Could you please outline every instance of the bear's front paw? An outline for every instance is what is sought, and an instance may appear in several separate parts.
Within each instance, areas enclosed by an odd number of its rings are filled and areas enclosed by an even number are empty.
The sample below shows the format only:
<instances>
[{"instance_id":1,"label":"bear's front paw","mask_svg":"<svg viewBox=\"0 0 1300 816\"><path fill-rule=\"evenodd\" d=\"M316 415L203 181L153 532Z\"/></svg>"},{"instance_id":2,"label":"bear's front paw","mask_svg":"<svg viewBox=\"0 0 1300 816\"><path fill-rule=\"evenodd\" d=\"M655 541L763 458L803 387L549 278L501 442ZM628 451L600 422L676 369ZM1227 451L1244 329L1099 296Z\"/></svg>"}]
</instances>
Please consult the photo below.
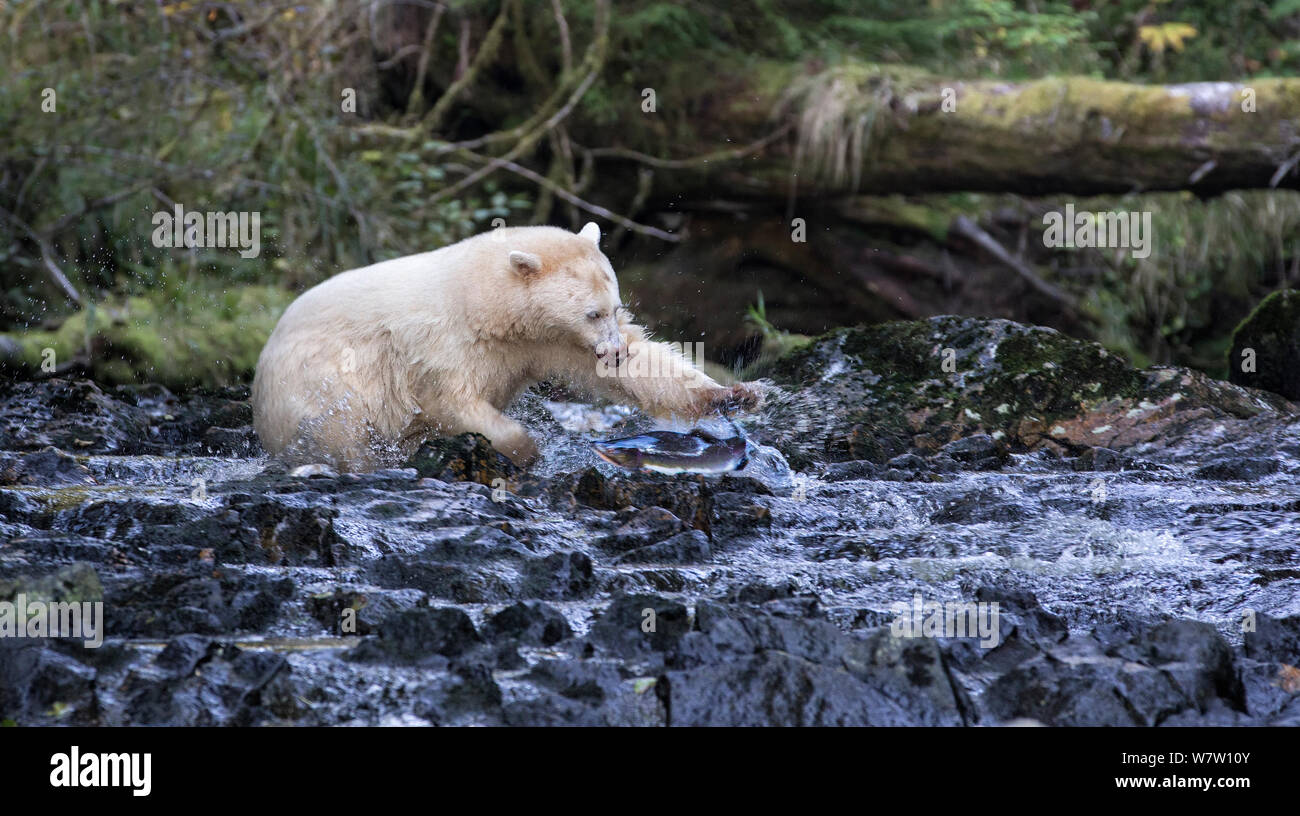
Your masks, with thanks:
<instances>
[{"instance_id":1,"label":"bear's front paw","mask_svg":"<svg viewBox=\"0 0 1300 816\"><path fill-rule=\"evenodd\" d=\"M729 387L723 387L718 389L710 395L708 406L710 410L717 411L728 414L737 411L752 411L761 405L763 398L762 393L757 386L751 383L738 383Z\"/></svg>"},{"instance_id":2,"label":"bear's front paw","mask_svg":"<svg viewBox=\"0 0 1300 816\"><path fill-rule=\"evenodd\" d=\"M500 446L496 446L499 451L507 456L515 466L526 469L538 459L539 451L536 445L530 437L526 435L514 438Z\"/></svg>"}]
</instances>

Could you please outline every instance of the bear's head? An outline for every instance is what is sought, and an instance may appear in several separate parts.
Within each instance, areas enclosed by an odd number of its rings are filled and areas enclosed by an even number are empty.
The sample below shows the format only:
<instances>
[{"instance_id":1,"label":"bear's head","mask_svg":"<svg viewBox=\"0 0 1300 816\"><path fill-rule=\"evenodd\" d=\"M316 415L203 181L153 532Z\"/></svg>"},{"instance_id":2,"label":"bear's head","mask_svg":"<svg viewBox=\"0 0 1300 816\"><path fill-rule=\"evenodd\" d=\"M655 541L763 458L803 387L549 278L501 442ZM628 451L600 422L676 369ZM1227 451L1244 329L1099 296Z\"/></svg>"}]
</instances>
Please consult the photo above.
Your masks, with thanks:
<instances>
[{"instance_id":1,"label":"bear's head","mask_svg":"<svg viewBox=\"0 0 1300 816\"><path fill-rule=\"evenodd\" d=\"M600 364L617 366L628 350L622 337L618 318L621 301L616 276L608 259L599 248L600 231L596 224L589 222L576 234L561 230L548 234L545 244L509 251L509 261L513 270L527 285L530 317L545 327L545 333L558 342L570 343L590 352Z\"/></svg>"}]
</instances>

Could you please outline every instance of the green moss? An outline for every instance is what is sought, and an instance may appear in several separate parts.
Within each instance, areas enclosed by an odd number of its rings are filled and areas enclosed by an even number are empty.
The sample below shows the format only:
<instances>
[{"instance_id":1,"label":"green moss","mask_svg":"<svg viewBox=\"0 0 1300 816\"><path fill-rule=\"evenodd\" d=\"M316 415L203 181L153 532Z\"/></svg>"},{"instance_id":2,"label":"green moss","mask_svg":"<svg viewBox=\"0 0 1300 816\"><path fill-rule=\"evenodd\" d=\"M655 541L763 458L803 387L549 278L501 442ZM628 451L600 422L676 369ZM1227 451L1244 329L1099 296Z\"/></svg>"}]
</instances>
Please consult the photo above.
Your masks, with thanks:
<instances>
[{"instance_id":1,"label":"green moss","mask_svg":"<svg viewBox=\"0 0 1300 816\"><path fill-rule=\"evenodd\" d=\"M77 508L90 502L120 491L133 491L137 493L150 493L160 491L161 487L143 486L130 487L121 485L70 485L53 489L43 487L35 488L18 486L9 489L28 490L37 495L43 503L47 512L52 514ZM78 457L78 461L85 463L84 457Z\"/></svg>"},{"instance_id":2,"label":"green moss","mask_svg":"<svg viewBox=\"0 0 1300 816\"><path fill-rule=\"evenodd\" d=\"M1300 290L1279 290L1266 297L1234 330L1234 341L1239 336L1288 336L1300 329Z\"/></svg>"},{"instance_id":3,"label":"green moss","mask_svg":"<svg viewBox=\"0 0 1300 816\"><path fill-rule=\"evenodd\" d=\"M293 299L294 294L272 286L247 286L223 291L192 293L183 301L161 305L141 296L98 304L68 317L56 331L17 332L6 335L18 348L18 365L32 372L38 371L51 350L56 365L79 356L88 362L94 380L109 384L155 382L171 388L229 385L250 379L260 351L281 313Z\"/></svg>"},{"instance_id":4,"label":"green moss","mask_svg":"<svg viewBox=\"0 0 1300 816\"><path fill-rule=\"evenodd\" d=\"M1300 400L1300 290L1280 290L1266 297L1234 331L1231 349L1227 362L1231 381L1237 384L1271 391L1292 400Z\"/></svg>"}]
</instances>

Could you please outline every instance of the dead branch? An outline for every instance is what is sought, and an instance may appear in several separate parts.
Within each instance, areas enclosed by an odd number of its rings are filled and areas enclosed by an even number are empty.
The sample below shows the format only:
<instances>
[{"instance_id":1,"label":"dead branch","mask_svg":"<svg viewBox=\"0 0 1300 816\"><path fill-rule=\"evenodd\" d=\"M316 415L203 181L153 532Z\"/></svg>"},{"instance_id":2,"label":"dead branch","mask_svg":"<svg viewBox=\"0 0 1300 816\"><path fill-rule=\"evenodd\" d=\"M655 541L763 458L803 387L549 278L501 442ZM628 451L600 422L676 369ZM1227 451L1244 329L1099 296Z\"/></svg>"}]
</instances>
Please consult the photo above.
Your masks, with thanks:
<instances>
[{"instance_id":1,"label":"dead branch","mask_svg":"<svg viewBox=\"0 0 1300 816\"><path fill-rule=\"evenodd\" d=\"M59 267L52 259L53 249L47 240L36 232L33 228L6 209L0 208L0 215L3 215L35 242L40 250L43 264L52 280L67 297L70 301L79 306L83 305L84 301L82 297Z\"/></svg>"},{"instance_id":2,"label":"dead branch","mask_svg":"<svg viewBox=\"0 0 1300 816\"><path fill-rule=\"evenodd\" d=\"M501 11L487 33L480 47L467 67L447 89L421 121L417 131L434 132L439 128L443 119L462 92L473 83L484 66L494 59L500 47L508 20L508 12L509 4L503 4Z\"/></svg>"}]
</instances>

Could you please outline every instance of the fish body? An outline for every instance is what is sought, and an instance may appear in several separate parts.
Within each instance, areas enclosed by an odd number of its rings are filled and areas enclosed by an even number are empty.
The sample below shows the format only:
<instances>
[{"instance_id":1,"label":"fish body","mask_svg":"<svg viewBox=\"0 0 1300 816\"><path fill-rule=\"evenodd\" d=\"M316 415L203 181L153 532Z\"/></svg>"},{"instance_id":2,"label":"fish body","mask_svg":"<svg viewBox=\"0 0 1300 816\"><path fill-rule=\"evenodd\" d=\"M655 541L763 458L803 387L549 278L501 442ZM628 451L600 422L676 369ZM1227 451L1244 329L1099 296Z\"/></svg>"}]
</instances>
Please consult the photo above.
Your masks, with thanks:
<instances>
[{"instance_id":1,"label":"fish body","mask_svg":"<svg viewBox=\"0 0 1300 816\"><path fill-rule=\"evenodd\" d=\"M723 439L696 428L688 433L668 431L653 431L634 436L592 443L598 455L607 462L631 469L640 469L669 474L686 472L701 473L722 473L744 468L748 461L748 442L742 433Z\"/></svg>"}]
</instances>

